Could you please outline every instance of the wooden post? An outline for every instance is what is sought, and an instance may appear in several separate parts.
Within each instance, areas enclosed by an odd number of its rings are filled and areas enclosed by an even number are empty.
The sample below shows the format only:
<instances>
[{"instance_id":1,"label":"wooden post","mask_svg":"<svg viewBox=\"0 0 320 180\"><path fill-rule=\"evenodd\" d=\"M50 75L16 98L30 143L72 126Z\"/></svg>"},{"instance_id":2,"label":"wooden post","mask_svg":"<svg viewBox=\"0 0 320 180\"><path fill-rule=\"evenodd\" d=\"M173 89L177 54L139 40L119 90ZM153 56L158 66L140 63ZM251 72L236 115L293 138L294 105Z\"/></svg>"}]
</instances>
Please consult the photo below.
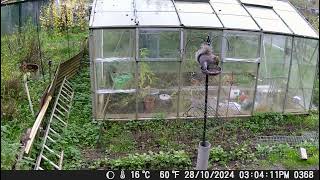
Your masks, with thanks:
<instances>
[{"instance_id":1,"label":"wooden post","mask_svg":"<svg viewBox=\"0 0 320 180\"><path fill-rule=\"evenodd\" d=\"M30 110L32 114L33 117L35 117L35 116L32 103L28 87L27 82L27 74L24 74L24 78L22 79L24 79L24 83L28 99L29 103Z\"/></svg>"}]
</instances>

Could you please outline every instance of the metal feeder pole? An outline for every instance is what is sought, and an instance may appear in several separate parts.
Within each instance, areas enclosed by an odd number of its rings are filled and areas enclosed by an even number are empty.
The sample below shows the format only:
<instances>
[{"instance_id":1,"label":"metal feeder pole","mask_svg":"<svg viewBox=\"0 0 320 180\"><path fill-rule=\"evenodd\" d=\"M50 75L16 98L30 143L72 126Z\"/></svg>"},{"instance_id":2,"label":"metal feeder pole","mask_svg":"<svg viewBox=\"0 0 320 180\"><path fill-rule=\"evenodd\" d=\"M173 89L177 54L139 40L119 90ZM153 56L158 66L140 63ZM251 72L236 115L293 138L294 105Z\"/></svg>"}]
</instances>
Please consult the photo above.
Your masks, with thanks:
<instances>
[{"instance_id":1,"label":"metal feeder pole","mask_svg":"<svg viewBox=\"0 0 320 180\"><path fill-rule=\"evenodd\" d=\"M204 112L204 119L203 134L202 143L203 147L205 145L206 137L206 132L207 116L207 107L208 91L208 76L206 73L205 88L205 97Z\"/></svg>"},{"instance_id":2,"label":"metal feeder pole","mask_svg":"<svg viewBox=\"0 0 320 180\"><path fill-rule=\"evenodd\" d=\"M206 77L205 84L205 96L204 113L204 117L203 134L202 141L199 143L197 160L196 169L197 170L207 170L208 166L209 155L210 151L211 145L206 139L207 113L207 108L208 90L208 76L210 76L206 73L205 72ZM208 36L207 43L210 47L211 43L210 40L210 36Z\"/></svg>"}]
</instances>

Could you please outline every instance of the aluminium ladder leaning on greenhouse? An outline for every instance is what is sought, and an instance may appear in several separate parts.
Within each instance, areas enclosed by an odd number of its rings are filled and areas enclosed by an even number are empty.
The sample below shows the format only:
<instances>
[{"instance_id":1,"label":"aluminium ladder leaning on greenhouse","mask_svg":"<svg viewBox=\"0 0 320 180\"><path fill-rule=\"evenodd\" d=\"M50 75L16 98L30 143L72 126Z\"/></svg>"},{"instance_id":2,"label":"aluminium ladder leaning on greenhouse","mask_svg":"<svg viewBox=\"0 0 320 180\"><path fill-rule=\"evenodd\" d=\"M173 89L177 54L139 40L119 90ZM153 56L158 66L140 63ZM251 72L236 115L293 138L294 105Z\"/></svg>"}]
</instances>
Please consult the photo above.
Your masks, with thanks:
<instances>
[{"instance_id":1,"label":"aluminium ladder leaning on greenhouse","mask_svg":"<svg viewBox=\"0 0 320 180\"><path fill-rule=\"evenodd\" d=\"M59 151L57 146L58 140L62 137L60 135L67 126L67 122L62 119L67 119L69 115L70 109L72 104L72 100L74 95L74 92L71 85L69 81L64 76L64 78L55 101L51 115L46 129L44 139L42 143L40 153L37 158L34 170L44 170L44 167L40 166L41 162L46 162L50 164L55 169L60 170L62 169L63 155L63 150ZM53 162L52 158L59 162ZM44 155L45 151L49 155ZM51 158L49 158L50 156L51 154Z\"/></svg>"}]
</instances>

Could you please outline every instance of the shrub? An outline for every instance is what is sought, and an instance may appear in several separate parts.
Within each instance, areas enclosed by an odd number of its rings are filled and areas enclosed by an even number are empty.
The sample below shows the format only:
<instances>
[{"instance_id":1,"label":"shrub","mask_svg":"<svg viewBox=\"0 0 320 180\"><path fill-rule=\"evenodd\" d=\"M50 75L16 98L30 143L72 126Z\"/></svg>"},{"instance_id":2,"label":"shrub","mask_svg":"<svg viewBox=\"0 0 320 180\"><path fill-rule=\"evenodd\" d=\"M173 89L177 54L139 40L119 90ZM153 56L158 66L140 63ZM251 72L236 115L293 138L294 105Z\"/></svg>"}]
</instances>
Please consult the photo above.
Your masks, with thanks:
<instances>
[{"instance_id":1,"label":"shrub","mask_svg":"<svg viewBox=\"0 0 320 180\"><path fill-rule=\"evenodd\" d=\"M232 160L238 160L242 162L251 162L255 160L256 160L255 155L252 151L247 143L244 143L242 144L231 148L230 155Z\"/></svg>"},{"instance_id":2,"label":"shrub","mask_svg":"<svg viewBox=\"0 0 320 180\"><path fill-rule=\"evenodd\" d=\"M272 146L260 144L257 144L255 148L256 148L256 153L258 157L262 158L266 158L272 151Z\"/></svg>"},{"instance_id":3,"label":"shrub","mask_svg":"<svg viewBox=\"0 0 320 180\"><path fill-rule=\"evenodd\" d=\"M243 127L250 130L255 133L258 132L264 131L271 128L284 123L284 118L282 114L273 112L269 112L267 113L259 113L255 114L246 121L243 123Z\"/></svg>"},{"instance_id":4,"label":"shrub","mask_svg":"<svg viewBox=\"0 0 320 180\"><path fill-rule=\"evenodd\" d=\"M17 99L19 96L22 90L22 84L18 76L13 76L15 77L12 77L6 81L4 83L4 89L3 96L7 97L11 97Z\"/></svg>"},{"instance_id":5,"label":"shrub","mask_svg":"<svg viewBox=\"0 0 320 180\"><path fill-rule=\"evenodd\" d=\"M10 133L6 126L1 126L1 170L8 170L12 169L12 165L15 163L16 159L16 155L20 145L19 143L12 143L8 138L9 135L10 137Z\"/></svg>"},{"instance_id":6,"label":"shrub","mask_svg":"<svg viewBox=\"0 0 320 180\"><path fill-rule=\"evenodd\" d=\"M210 152L209 159L210 157L210 161L214 162L218 162L222 164L226 164L230 159L230 157L228 153L219 145L220 146L214 147L212 148Z\"/></svg>"},{"instance_id":7,"label":"shrub","mask_svg":"<svg viewBox=\"0 0 320 180\"><path fill-rule=\"evenodd\" d=\"M10 98L10 100L5 101L1 101L1 118L8 119L13 119L17 114L17 104L15 99Z\"/></svg>"}]
</instances>

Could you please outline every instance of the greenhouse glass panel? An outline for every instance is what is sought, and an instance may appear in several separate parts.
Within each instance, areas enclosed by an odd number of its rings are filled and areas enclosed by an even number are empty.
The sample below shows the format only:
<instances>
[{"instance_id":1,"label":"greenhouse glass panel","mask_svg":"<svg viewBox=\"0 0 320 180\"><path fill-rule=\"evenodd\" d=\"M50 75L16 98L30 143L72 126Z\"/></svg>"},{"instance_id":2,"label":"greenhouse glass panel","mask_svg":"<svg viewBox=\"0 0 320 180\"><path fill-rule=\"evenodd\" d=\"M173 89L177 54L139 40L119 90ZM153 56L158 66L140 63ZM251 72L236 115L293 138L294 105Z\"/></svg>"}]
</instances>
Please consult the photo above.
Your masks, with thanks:
<instances>
[{"instance_id":1,"label":"greenhouse glass panel","mask_svg":"<svg viewBox=\"0 0 320 180\"><path fill-rule=\"evenodd\" d=\"M172 11L170 12L175 12L175 8L171 0L135 0L136 5L136 9L138 12L145 11L159 12L160 11L165 12Z\"/></svg>"},{"instance_id":2,"label":"greenhouse glass panel","mask_svg":"<svg viewBox=\"0 0 320 180\"><path fill-rule=\"evenodd\" d=\"M214 12L209 3L189 2L176 2L177 10L179 14L181 21L181 22L184 26L191 27L223 27L218 18L214 13Z\"/></svg>"},{"instance_id":3,"label":"greenhouse glass panel","mask_svg":"<svg viewBox=\"0 0 320 180\"><path fill-rule=\"evenodd\" d=\"M181 79L182 87L185 88L190 88L194 85L204 84L205 77L201 71L200 68L199 63L196 61L195 56L195 52L199 49L201 44L206 41L206 39L208 35L211 37L212 47L214 54L220 57L221 55L221 47L222 31L218 31L198 30L188 30L187 29L186 34L185 56L182 64ZM213 83L216 85L217 83L218 82ZM211 83L210 81L209 84Z\"/></svg>"},{"instance_id":4,"label":"greenhouse glass panel","mask_svg":"<svg viewBox=\"0 0 320 180\"><path fill-rule=\"evenodd\" d=\"M178 61L180 56L180 31L176 30L165 30L157 29L159 30L149 29L141 29L139 32L139 60L144 61L152 60L171 61Z\"/></svg>"},{"instance_id":5,"label":"greenhouse glass panel","mask_svg":"<svg viewBox=\"0 0 320 180\"><path fill-rule=\"evenodd\" d=\"M204 3L188 2L178 1L176 2L175 2L178 12L182 12L199 13L214 13L212 8L211 7L208 3Z\"/></svg>"},{"instance_id":6,"label":"greenhouse glass panel","mask_svg":"<svg viewBox=\"0 0 320 180\"><path fill-rule=\"evenodd\" d=\"M111 92L113 92L113 90L128 90L135 89L136 85L135 84L135 61L127 60L121 60L99 61L99 58L96 62L96 77L97 89L106 89Z\"/></svg>"},{"instance_id":7,"label":"greenhouse glass panel","mask_svg":"<svg viewBox=\"0 0 320 180\"><path fill-rule=\"evenodd\" d=\"M106 119L135 119L136 117L136 93L110 93L106 94L104 93L102 94L97 94L96 97L97 108L96 109L96 118L101 120Z\"/></svg>"},{"instance_id":8,"label":"greenhouse glass panel","mask_svg":"<svg viewBox=\"0 0 320 180\"><path fill-rule=\"evenodd\" d=\"M181 20L182 24L187 27L212 27L221 28L223 27L219 20L215 14L197 13L179 13Z\"/></svg>"},{"instance_id":9,"label":"greenhouse glass panel","mask_svg":"<svg viewBox=\"0 0 320 180\"><path fill-rule=\"evenodd\" d=\"M135 24L134 19L135 21L135 18L133 12L108 12L96 11L98 12L94 12L94 17L90 24L90 26L97 27L95 28L112 27L123 27L134 26Z\"/></svg>"},{"instance_id":10,"label":"greenhouse glass panel","mask_svg":"<svg viewBox=\"0 0 320 180\"><path fill-rule=\"evenodd\" d=\"M176 12L163 12L160 11L156 12L137 12L138 21L140 26L159 26L170 27L174 26L175 27L180 26L180 23Z\"/></svg>"},{"instance_id":11,"label":"greenhouse glass panel","mask_svg":"<svg viewBox=\"0 0 320 180\"><path fill-rule=\"evenodd\" d=\"M225 36L227 40L226 42L227 44L225 48L226 48L226 57L223 61L240 61L257 62L260 58L260 34L256 33L233 32L227 32L226 30Z\"/></svg>"},{"instance_id":12,"label":"greenhouse glass panel","mask_svg":"<svg viewBox=\"0 0 320 180\"><path fill-rule=\"evenodd\" d=\"M311 102L312 91L315 75L316 67L318 59L318 51L319 47L318 40L307 39L301 38L294 38L294 42L292 58L292 63L291 67L289 83L288 92L286 99L285 112L304 112L309 110L310 100Z\"/></svg>"},{"instance_id":13,"label":"greenhouse glass panel","mask_svg":"<svg viewBox=\"0 0 320 180\"><path fill-rule=\"evenodd\" d=\"M219 3L230 4L239 4L239 1L237 0L211 0L209 1L215 3L215 2Z\"/></svg>"},{"instance_id":14,"label":"greenhouse glass panel","mask_svg":"<svg viewBox=\"0 0 320 180\"><path fill-rule=\"evenodd\" d=\"M102 57L103 52L102 52L103 50L103 46L102 42L103 38L103 30L95 30L91 31L92 35L91 36L92 46L91 44L92 49L90 50L92 50L90 54L90 58L93 60L95 60L97 58L102 58L103 56Z\"/></svg>"},{"instance_id":15,"label":"greenhouse glass panel","mask_svg":"<svg viewBox=\"0 0 320 180\"><path fill-rule=\"evenodd\" d=\"M221 80L221 86L219 98L219 103L218 110L219 116L224 116L229 117L243 115L251 115L251 113L253 106L254 95L257 69L257 63L229 62L223 62L223 70Z\"/></svg>"},{"instance_id":16,"label":"greenhouse glass panel","mask_svg":"<svg viewBox=\"0 0 320 180\"><path fill-rule=\"evenodd\" d=\"M237 29L242 29L255 30L259 30L259 28L256 24L252 19L253 18L245 16L231 15L219 15L219 17L223 23L224 26L228 28ZM243 27L244 23L247 26ZM236 21L233 20L236 19Z\"/></svg>"},{"instance_id":17,"label":"greenhouse glass panel","mask_svg":"<svg viewBox=\"0 0 320 180\"><path fill-rule=\"evenodd\" d=\"M151 118L156 116L160 114L167 118L174 117L178 116L177 115L178 83L179 62L156 62L138 62L138 72L139 78L138 85L139 89L138 100L138 118Z\"/></svg>"},{"instance_id":18,"label":"greenhouse glass panel","mask_svg":"<svg viewBox=\"0 0 320 180\"><path fill-rule=\"evenodd\" d=\"M265 34L263 40L263 52L261 62L260 60L259 75L255 103L255 111L262 112L282 112L283 110L288 77L289 75L289 71L291 55L292 37L276 35L269 35Z\"/></svg>"},{"instance_id":19,"label":"greenhouse glass panel","mask_svg":"<svg viewBox=\"0 0 320 180\"><path fill-rule=\"evenodd\" d=\"M290 11L287 11L275 9L276 13L278 14L295 34L305 36L314 37L319 38L318 33L315 32L315 31L301 15L300 15L292 6Z\"/></svg>"},{"instance_id":20,"label":"greenhouse glass panel","mask_svg":"<svg viewBox=\"0 0 320 180\"><path fill-rule=\"evenodd\" d=\"M273 7L273 9L275 9L285 11L293 11L293 9L291 5L287 2L283 1L273 0L271 1L270 1Z\"/></svg>"},{"instance_id":21,"label":"greenhouse glass panel","mask_svg":"<svg viewBox=\"0 0 320 180\"><path fill-rule=\"evenodd\" d=\"M187 30L185 31L186 37L185 48L185 61L191 61L197 63L197 61L195 59L195 52L200 48L201 44L205 42L206 41L208 36L210 36L212 44L211 42L211 44L213 51L215 55L221 56L221 45L222 35L222 31L214 30ZM198 64L196 67L198 68ZM194 68L193 65L192 68Z\"/></svg>"},{"instance_id":22,"label":"greenhouse glass panel","mask_svg":"<svg viewBox=\"0 0 320 180\"><path fill-rule=\"evenodd\" d=\"M245 9L239 3L235 4L216 3L213 2L212 5L215 10L217 13L218 14L224 14L228 15L229 14L241 16L245 16L249 17L249 15Z\"/></svg>"},{"instance_id":23,"label":"greenhouse glass panel","mask_svg":"<svg viewBox=\"0 0 320 180\"><path fill-rule=\"evenodd\" d=\"M204 111L205 86L205 76L199 69L197 66L198 71L192 75L190 72L190 77L187 79L191 82L186 82L190 85L183 85L181 89L180 95L179 110L179 117L196 117L198 118L203 117ZM208 87L208 116L215 117L216 111L219 83L219 76L209 76Z\"/></svg>"},{"instance_id":24,"label":"greenhouse glass panel","mask_svg":"<svg viewBox=\"0 0 320 180\"><path fill-rule=\"evenodd\" d=\"M94 72L95 90L95 119L133 119L136 117L135 104L136 92L135 69L135 65L133 40L135 31L132 29L101 29L92 31L92 41L93 45L91 56L92 62ZM105 118L104 115L108 115Z\"/></svg>"},{"instance_id":25,"label":"greenhouse glass panel","mask_svg":"<svg viewBox=\"0 0 320 180\"><path fill-rule=\"evenodd\" d=\"M224 2L220 2L210 1L211 4L218 16L221 20L224 26L224 27L228 28L241 29L260 30L259 28L254 21L243 7L238 1L233 2L233 0L231 4L225 4Z\"/></svg>"},{"instance_id":26,"label":"greenhouse glass panel","mask_svg":"<svg viewBox=\"0 0 320 180\"><path fill-rule=\"evenodd\" d=\"M319 78L317 78L317 76L319 77L319 65L317 68L316 75L314 83L313 92L311 102L312 100L311 105L311 107L308 107L312 110L319 110Z\"/></svg>"},{"instance_id":27,"label":"greenhouse glass panel","mask_svg":"<svg viewBox=\"0 0 320 180\"><path fill-rule=\"evenodd\" d=\"M255 20L264 31L276 32L280 32L284 33L291 34L291 32L288 28L279 17L272 9L258 7L246 6L246 8Z\"/></svg>"},{"instance_id":28,"label":"greenhouse glass panel","mask_svg":"<svg viewBox=\"0 0 320 180\"><path fill-rule=\"evenodd\" d=\"M134 50L133 48L134 34L134 30L130 29L114 29L110 30L105 29L107 30L95 30L96 38L98 44L96 49L97 57L98 58L106 59L110 61L113 59L117 60L118 58L127 59L132 59ZM99 50L102 46L103 49Z\"/></svg>"},{"instance_id":29,"label":"greenhouse glass panel","mask_svg":"<svg viewBox=\"0 0 320 180\"><path fill-rule=\"evenodd\" d=\"M97 0L95 8L96 12L103 11L110 11L108 12L117 11L123 12L125 11L129 12L133 12L133 4L132 6L133 0L114 0L106 2L103 0Z\"/></svg>"}]
</instances>

